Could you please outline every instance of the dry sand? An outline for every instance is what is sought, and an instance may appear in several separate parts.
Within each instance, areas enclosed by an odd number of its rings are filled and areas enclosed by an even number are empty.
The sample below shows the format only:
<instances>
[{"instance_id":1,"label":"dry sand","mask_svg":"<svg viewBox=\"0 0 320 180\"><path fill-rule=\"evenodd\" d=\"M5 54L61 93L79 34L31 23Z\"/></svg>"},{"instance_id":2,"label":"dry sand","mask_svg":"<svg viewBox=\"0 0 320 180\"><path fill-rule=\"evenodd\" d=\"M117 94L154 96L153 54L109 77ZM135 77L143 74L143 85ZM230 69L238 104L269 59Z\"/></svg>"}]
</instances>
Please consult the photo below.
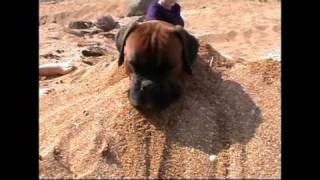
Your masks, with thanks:
<instances>
[{"instance_id":1,"label":"dry sand","mask_svg":"<svg viewBox=\"0 0 320 180\"><path fill-rule=\"evenodd\" d=\"M62 25L49 22L40 26L40 55L53 54L60 57L46 58L40 56L40 64L73 61L77 68L69 74L58 77L51 77L40 80L40 88L51 88L49 92L40 96L39 147L40 177L45 178L248 178L280 178L281 155L280 150L280 62L273 60L260 60L262 54L280 47L280 5L278 1L261 2L242 0L235 1L229 0L185 0L180 2L184 9L183 16L188 19L186 28L195 34L201 41L200 57L194 68L194 76L188 78L185 84L183 97L162 113L140 113L129 105L127 94L129 79L117 65L116 60L118 55L112 39L98 35L79 37L63 32ZM70 11L70 6L77 14L71 16L88 20L96 14L103 14L110 4L105 1L68 0L54 4L41 4L40 15L47 15ZM107 49L107 55L99 57L85 59L93 62L92 66L82 62L81 51L84 47L78 47L79 43L86 44L99 43ZM70 16L62 17L62 21L68 22Z\"/></svg>"}]
</instances>

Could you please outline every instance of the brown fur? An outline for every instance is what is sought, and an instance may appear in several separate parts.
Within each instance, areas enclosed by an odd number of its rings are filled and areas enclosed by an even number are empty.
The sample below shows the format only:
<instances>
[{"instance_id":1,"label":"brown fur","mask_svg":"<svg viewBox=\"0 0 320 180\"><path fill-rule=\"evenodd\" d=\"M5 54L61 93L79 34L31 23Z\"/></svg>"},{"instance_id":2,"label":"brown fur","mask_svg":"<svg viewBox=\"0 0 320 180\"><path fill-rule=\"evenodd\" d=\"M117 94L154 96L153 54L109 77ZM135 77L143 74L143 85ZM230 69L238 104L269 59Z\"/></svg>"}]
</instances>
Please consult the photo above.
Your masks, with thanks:
<instances>
[{"instance_id":1,"label":"brown fur","mask_svg":"<svg viewBox=\"0 0 320 180\"><path fill-rule=\"evenodd\" d=\"M124 63L127 74L130 76L130 88L128 96L131 103L135 107L151 109L162 109L167 107L179 97L181 93L181 82L185 74L192 74L191 66L196 58L199 45L198 41L180 26L175 26L169 23L162 21L155 20L141 23L134 22L129 24L120 30L116 37L116 45L119 52L119 56L118 65L120 66Z\"/></svg>"},{"instance_id":2,"label":"brown fur","mask_svg":"<svg viewBox=\"0 0 320 180\"><path fill-rule=\"evenodd\" d=\"M134 32L129 36L126 42L125 50L125 65L129 73L131 73L129 66L132 61L140 61L138 63L144 64L148 61L164 60L166 62L158 62L161 63L169 64L175 67L172 70L171 77L177 80L183 77L182 54L182 46L180 41L176 35L174 26L165 22L161 22L156 25L152 23L146 23L142 24L136 28ZM143 57L149 57L153 55L151 54L156 54L158 56L155 58L133 59L136 54ZM161 59L160 56L165 56L165 59Z\"/></svg>"}]
</instances>

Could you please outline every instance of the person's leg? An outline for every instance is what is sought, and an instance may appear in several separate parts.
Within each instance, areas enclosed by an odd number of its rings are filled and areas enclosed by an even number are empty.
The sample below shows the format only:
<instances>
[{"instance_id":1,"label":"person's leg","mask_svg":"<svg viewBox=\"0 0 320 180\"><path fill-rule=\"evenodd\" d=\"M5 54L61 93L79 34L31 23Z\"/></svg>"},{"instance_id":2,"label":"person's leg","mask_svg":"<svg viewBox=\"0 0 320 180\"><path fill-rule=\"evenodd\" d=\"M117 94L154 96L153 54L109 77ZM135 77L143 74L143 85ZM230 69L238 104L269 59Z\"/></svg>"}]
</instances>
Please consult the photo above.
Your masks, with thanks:
<instances>
[{"instance_id":1,"label":"person's leg","mask_svg":"<svg viewBox=\"0 0 320 180\"><path fill-rule=\"evenodd\" d=\"M74 69L74 66L70 63L54 63L50 64L45 64L40 66L39 69L39 75L42 76L49 76L58 75L62 75L66 74L70 72Z\"/></svg>"}]
</instances>

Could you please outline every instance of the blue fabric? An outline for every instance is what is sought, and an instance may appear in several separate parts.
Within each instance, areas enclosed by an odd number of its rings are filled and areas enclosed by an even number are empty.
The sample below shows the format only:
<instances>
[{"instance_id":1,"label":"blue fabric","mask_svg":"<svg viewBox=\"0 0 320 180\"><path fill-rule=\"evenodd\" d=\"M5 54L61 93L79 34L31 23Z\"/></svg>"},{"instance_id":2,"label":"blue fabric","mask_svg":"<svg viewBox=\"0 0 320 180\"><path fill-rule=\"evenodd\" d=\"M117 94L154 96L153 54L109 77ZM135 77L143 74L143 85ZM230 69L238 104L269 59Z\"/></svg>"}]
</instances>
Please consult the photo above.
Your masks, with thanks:
<instances>
[{"instance_id":1,"label":"blue fabric","mask_svg":"<svg viewBox=\"0 0 320 180\"><path fill-rule=\"evenodd\" d=\"M159 4L158 5L158 0L155 0L151 2L148 8L145 18L146 21L151 20L160 20L168 22L174 25L179 25L184 26L184 22L180 14L181 7L180 6L178 3L175 3L171 10L166 9Z\"/></svg>"}]
</instances>

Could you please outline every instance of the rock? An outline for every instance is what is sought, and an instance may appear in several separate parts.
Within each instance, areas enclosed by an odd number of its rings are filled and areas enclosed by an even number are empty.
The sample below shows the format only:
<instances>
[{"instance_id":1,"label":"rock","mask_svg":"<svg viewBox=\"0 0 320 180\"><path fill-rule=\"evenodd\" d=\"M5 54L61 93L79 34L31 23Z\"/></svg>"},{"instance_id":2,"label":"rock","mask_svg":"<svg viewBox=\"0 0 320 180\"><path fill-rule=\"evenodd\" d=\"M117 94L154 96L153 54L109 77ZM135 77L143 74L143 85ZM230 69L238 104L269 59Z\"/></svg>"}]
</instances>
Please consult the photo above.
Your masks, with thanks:
<instances>
[{"instance_id":1,"label":"rock","mask_svg":"<svg viewBox=\"0 0 320 180\"><path fill-rule=\"evenodd\" d=\"M88 29L94 26L94 23L87 21L72 21L74 22L70 22L68 27L71 29Z\"/></svg>"},{"instance_id":2,"label":"rock","mask_svg":"<svg viewBox=\"0 0 320 180\"><path fill-rule=\"evenodd\" d=\"M53 53L49 53L47 54L41 55L39 56L47 59L60 59L60 56L52 54Z\"/></svg>"},{"instance_id":3,"label":"rock","mask_svg":"<svg viewBox=\"0 0 320 180\"><path fill-rule=\"evenodd\" d=\"M117 24L112 17L113 16L104 16L100 17L97 19L96 26L104 31L109 31L115 28Z\"/></svg>"},{"instance_id":4,"label":"rock","mask_svg":"<svg viewBox=\"0 0 320 180\"><path fill-rule=\"evenodd\" d=\"M59 50L60 49L56 50L57 54L58 52L59 54L64 52L64 50Z\"/></svg>"},{"instance_id":5,"label":"rock","mask_svg":"<svg viewBox=\"0 0 320 180\"><path fill-rule=\"evenodd\" d=\"M92 56L101 56L105 55L106 51L105 49L98 47L90 47L82 51L82 55L87 57Z\"/></svg>"},{"instance_id":6,"label":"rock","mask_svg":"<svg viewBox=\"0 0 320 180\"><path fill-rule=\"evenodd\" d=\"M87 116L89 115L89 112L85 110L84 112L83 110L84 115Z\"/></svg>"},{"instance_id":7,"label":"rock","mask_svg":"<svg viewBox=\"0 0 320 180\"><path fill-rule=\"evenodd\" d=\"M210 155L209 158L210 161L214 161L215 160L217 156L215 155Z\"/></svg>"},{"instance_id":8,"label":"rock","mask_svg":"<svg viewBox=\"0 0 320 180\"><path fill-rule=\"evenodd\" d=\"M128 12L126 15L129 17L132 16L137 16L144 15L146 13L148 6L152 1L153 0L132 0L129 5Z\"/></svg>"}]
</instances>

